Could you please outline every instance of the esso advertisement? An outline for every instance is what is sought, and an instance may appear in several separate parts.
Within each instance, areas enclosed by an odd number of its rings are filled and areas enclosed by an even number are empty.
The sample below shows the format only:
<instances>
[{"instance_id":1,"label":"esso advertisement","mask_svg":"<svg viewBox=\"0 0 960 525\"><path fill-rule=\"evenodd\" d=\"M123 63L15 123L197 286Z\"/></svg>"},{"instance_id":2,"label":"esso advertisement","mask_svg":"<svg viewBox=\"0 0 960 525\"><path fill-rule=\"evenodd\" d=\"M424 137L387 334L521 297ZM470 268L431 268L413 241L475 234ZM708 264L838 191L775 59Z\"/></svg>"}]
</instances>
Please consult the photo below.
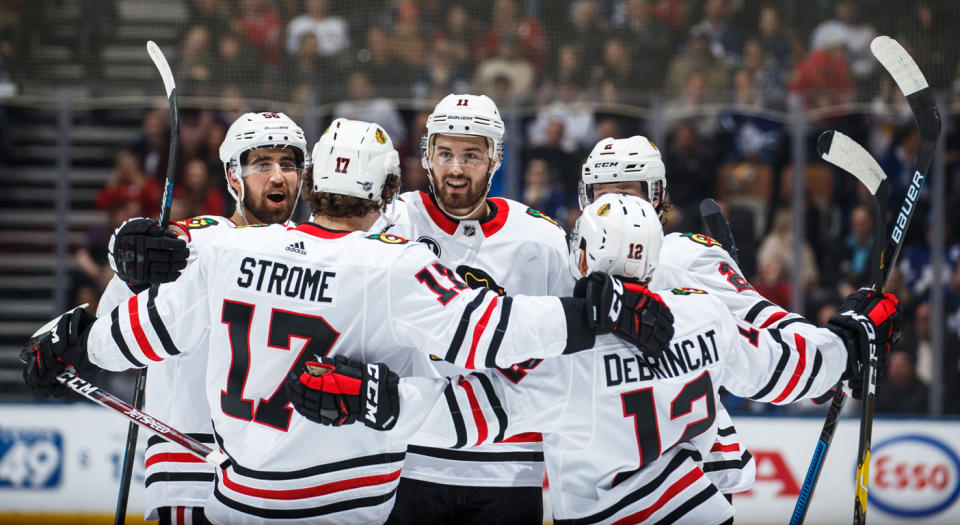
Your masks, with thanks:
<instances>
[{"instance_id":1,"label":"esso advertisement","mask_svg":"<svg viewBox=\"0 0 960 525\"><path fill-rule=\"evenodd\" d=\"M870 477L869 503L890 514L907 518L934 516L955 503L960 492L960 464L954 447L930 436L918 434L905 434L880 441L873 444Z\"/></svg>"},{"instance_id":2,"label":"esso advertisement","mask_svg":"<svg viewBox=\"0 0 960 525\"><path fill-rule=\"evenodd\" d=\"M874 422L869 475L867 519L874 524L922 523L955 525L960 520L960 422L937 420L876 418ZM823 425L823 418L766 418L735 416L735 425L744 445L751 453L756 466L756 480L753 489L734 495L737 524L752 523L789 522L798 498ZM859 418L844 418L840 422L822 467L820 478L807 508L805 524L830 524L849 521L853 518L857 450L859 439Z\"/></svg>"}]
</instances>

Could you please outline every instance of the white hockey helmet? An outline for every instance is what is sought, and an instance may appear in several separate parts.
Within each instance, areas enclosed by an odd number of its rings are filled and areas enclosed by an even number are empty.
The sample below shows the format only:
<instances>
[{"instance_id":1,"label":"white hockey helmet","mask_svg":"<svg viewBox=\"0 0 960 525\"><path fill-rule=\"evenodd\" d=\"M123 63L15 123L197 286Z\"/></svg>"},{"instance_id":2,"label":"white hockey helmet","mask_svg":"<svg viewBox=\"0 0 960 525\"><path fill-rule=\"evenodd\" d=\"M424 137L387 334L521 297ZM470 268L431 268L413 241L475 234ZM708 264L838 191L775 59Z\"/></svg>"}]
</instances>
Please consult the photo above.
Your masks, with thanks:
<instances>
[{"instance_id":1,"label":"white hockey helmet","mask_svg":"<svg viewBox=\"0 0 960 525\"><path fill-rule=\"evenodd\" d=\"M389 174L400 176L400 165L399 156L389 136L378 124L339 118L332 122L313 148L313 191L348 195L381 203L382 191Z\"/></svg>"},{"instance_id":2,"label":"white hockey helmet","mask_svg":"<svg viewBox=\"0 0 960 525\"><path fill-rule=\"evenodd\" d=\"M449 94L440 101L428 117L426 125L427 133L421 140L422 154L421 158L423 167L430 171L429 161L436 135L441 134L486 137L488 146L487 152L491 165L491 175L500 167L503 147L503 137L505 128L496 104L486 95Z\"/></svg>"},{"instance_id":3,"label":"white hockey helmet","mask_svg":"<svg viewBox=\"0 0 960 525\"><path fill-rule=\"evenodd\" d=\"M305 136L301 128L291 119L283 113L268 112L256 113L250 112L242 115L231 124L219 149L219 157L224 166L224 173L228 180L227 188L236 202L238 212L242 217L243 187L241 183L241 194L237 193L229 183L230 176L239 181L242 177L243 155L251 149L265 147L288 147L293 150L298 169L303 170L310 163ZM299 184L296 197L299 198Z\"/></svg>"},{"instance_id":4,"label":"white hockey helmet","mask_svg":"<svg viewBox=\"0 0 960 525\"><path fill-rule=\"evenodd\" d=\"M658 149L651 140L639 135L623 139L606 138L597 143L582 166L581 177L579 188L581 210L594 200L593 184L638 181L645 183L648 201L659 211L665 193L666 185L665 167Z\"/></svg>"},{"instance_id":5,"label":"white hockey helmet","mask_svg":"<svg viewBox=\"0 0 960 525\"><path fill-rule=\"evenodd\" d=\"M586 207L571 233L570 244L570 268L574 277L578 279L595 271L601 271L620 277L632 278L644 282L651 278L658 263L663 237L663 230L658 216L652 205L642 198L623 194L604 194ZM586 251L587 274L580 273L580 252Z\"/></svg>"}]
</instances>

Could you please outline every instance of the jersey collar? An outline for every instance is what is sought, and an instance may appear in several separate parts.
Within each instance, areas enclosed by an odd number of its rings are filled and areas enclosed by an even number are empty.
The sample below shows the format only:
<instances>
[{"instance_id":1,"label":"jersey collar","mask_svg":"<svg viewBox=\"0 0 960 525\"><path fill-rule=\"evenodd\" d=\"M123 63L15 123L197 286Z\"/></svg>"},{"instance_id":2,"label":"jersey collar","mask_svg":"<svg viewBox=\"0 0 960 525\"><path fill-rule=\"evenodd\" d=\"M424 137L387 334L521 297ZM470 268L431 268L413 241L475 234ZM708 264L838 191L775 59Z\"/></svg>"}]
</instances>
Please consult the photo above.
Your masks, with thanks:
<instances>
[{"instance_id":1,"label":"jersey collar","mask_svg":"<svg viewBox=\"0 0 960 525\"><path fill-rule=\"evenodd\" d=\"M503 228L509 213L509 204L502 198L491 198L486 200L490 208L490 213L478 221L485 237L491 236ZM425 210L433 222L445 232L450 235L454 235L458 227L459 221L449 218L435 203L431 194L421 191L420 195Z\"/></svg>"},{"instance_id":2,"label":"jersey collar","mask_svg":"<svg viewBox=\"0 0 960 525\"><path fill-rule=\"evenodd\" d=\"M303 232L316 237L324 239L335 239L343 237L354 232L350 231L329 229L312 223L303 223L291 229Z\"/></svg>"}]
</instances>

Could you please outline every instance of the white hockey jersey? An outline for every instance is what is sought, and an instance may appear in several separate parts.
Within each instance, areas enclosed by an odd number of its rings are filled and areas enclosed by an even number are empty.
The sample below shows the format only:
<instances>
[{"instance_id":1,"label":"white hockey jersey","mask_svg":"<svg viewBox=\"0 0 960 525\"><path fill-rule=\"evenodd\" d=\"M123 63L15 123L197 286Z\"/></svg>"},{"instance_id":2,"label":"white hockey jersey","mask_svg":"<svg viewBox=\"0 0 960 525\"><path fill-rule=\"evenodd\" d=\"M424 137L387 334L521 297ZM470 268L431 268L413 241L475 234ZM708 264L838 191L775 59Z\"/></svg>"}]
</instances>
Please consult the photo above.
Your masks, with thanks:
<instances>
[{"instance_id":1,"label":"white hockey jersey","mask_svg":"<svg viewBox=\"0 0 960 525\"><path fill-rule=\"evenodd\" d=\"M702 290L686 288L659 292L675 316L675 336L661 358L642 355L612 335L598 337L593 351L541 362L519 385L487 370L446 381L444 397L433 407L424 406L423 385L401 380L401 417L390 435L416 443L468 448L516 432L542 431L555 523L668 523L719 524L732 517L734 509L704 474L699 462L714 447L722 423L717 418L720 385L735 394L781 405L824 392L834 385L846 367L846 350L834 346L832 334L821 328L799 338L796 348L782 344L786 334L777 328L759 329L730 315L723 303Z\"/></svg>"},{"instance_id":2,"label":"white hockey jersey","mask_svg":"<svg viewBox=\"0 0 960 525\"><path fill-rule=\"evenodd\" d=\"M397 204L397 223L388 231L427 245L447 267L454 271L472 288L488 288L500 294L547 295L563 296L572 294L573 280L568 268L568 253L564 233L554 220L519 202L500 198L487 199L492 209L490 215L482 220L453 221L442 213L426 192L407 192ZM412 445L409 449L402 477L442 484L461 486L542 486L543 460L541 435L534 434L505 436L504 442L458 451ZM528 367L536 366L536 361L514 365L499 372L516 383L522 381ZM435 364L440 375L455 377L468 371L438 360Z\"/></svg>"},{"instance_id":3,"label":"white hockey jersey","mask_svg":"<svg viewBox=\"0 0 960 525\"><path fill-rule=\"evenodd\" d=\"M215 445L206 398L205 379L208 341L204 338L197 338L187 343L195 348L179 359L164 361L151 368L145 387L144 411L211 447ZM145 457L145 520L158 520L157 508L167 506L202 507L213 490L214 468L181 448L153 435L149 435ZM231 220L218 216L199 216L176 222L188 232L190 253L188 265L196 259L195 243L205 243L225 230L236 227ZM118 306L133 295L125 283L114 275L101 297L98 307L98 316L119 316ZM160 342L170 346L169 353L180 351L167 337ZM155 295L149 295L147 313L156 312L149 307L156 300Z\"/></svg>"},{"instance_id":4,"label":"white hockey jersey","mask_svg":"<svg viewBox=\"0 0 960 525\"><path fill-rule=\"evenodd\" d=\"M301 417L289 405L282 385L289 372L320 356L345 355L364 360L384 362L403 375L422 374L431 368L427 356L432 353L466 368L505 366L532 358L553 357L583 346L585 317L582 302L546 297L502 297L488 289L470 289L423 246L392 235L330 231L308 223L291 229L280 225L230 229L195 247L200 255L175 282L162 285L155 298L144 292L121 303L115 316L97 319L87 340L91 363L110 370L119 370L172 358L174 345L185 356L193 350L192 341L209 338L206 392L217 444L232 460L232 466L217 473L213 494L206 504L206 515L214 523L306 523L382 523L390 512L407 445L359 425L343 429L323 427ZM443 396L440 388L431 395Z\"/></svg>"},{"instance_id":5,"label":"white hockey jersey","mask_svg":"<svg viewBox=\"0 0 960 525\"><path fill-rule=\"evenodd\" d=\"M692 287L705 290L718 299L737 317L761 328L776 327L783 335L783 344L795 350L790 355L791 361L782 363L784 367L795 366L800 354L796 334L808 339L823 332L798 314L789 313L758 294L744 277L738 266L719 243L710 237L695 233L673 233L665 236L659 263L650 284L651 288L658 289ZM755 480L756 470L754 459L742 444L730 417L721 404L718 409L718 442L704 458L703 468L709 478L725 493L735 493L751 488ZM838 337L828 333L821 336L830 338L833 344L839 347L843 344Z\"/></svg>"}]
</instances>

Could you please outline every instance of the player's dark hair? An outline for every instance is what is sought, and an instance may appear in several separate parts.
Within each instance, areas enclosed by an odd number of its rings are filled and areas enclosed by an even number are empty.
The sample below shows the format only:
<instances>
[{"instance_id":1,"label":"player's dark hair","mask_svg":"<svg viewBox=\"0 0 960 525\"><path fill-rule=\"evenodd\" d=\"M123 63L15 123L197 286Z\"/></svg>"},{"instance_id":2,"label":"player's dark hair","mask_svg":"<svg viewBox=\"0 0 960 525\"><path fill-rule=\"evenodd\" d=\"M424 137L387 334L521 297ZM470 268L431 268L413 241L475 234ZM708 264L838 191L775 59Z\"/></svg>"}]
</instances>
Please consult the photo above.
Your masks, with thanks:
<instances>
[{"instance_id":1,"label":"player's dark hair","mask_svg":"<svg viewBox=\"0 0 960 525\"><path fill-rule=\"evenodd\" d=\"M352 196L325 192L314 193L312 190L313 186L313 167L311 166L304 171L303 178L304 187L303 191L305 200L310 204L311 212L315 215L320 215L337 218L362 217L373 211L383 212L388 204L396 197L400 186L400 178L396 175L388 175L381 193L381 203L379 204L375 201Z\"/></svg>"}]
</instances>

